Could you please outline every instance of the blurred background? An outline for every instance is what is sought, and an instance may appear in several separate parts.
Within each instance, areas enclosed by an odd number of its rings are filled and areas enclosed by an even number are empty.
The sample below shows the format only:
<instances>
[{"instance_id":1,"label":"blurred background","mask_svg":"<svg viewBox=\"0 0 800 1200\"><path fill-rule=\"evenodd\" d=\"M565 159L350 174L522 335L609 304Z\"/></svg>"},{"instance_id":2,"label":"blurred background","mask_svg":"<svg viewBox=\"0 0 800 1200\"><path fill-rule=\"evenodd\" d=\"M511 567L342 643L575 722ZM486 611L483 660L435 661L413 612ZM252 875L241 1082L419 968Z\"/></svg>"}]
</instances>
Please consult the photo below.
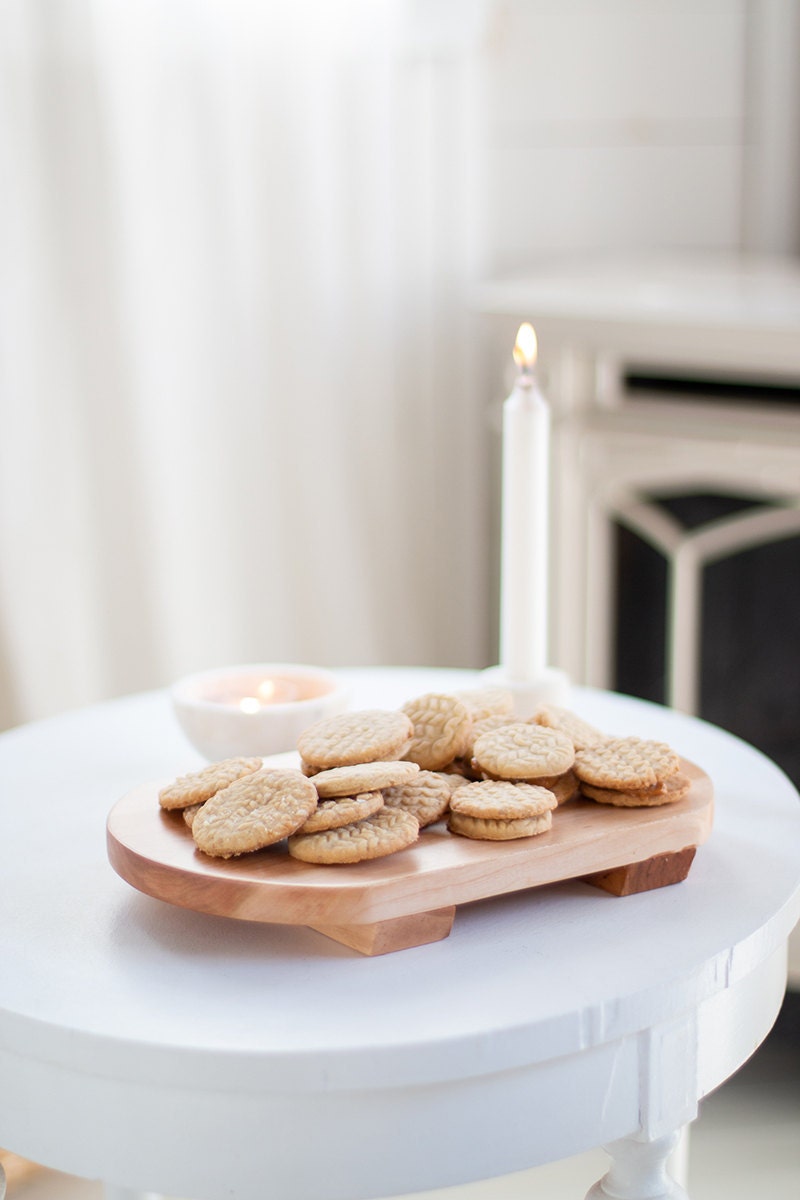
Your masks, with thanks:
<instances>
[{"instance_id":1,"label":"blurred background","mask_svg":"<svg viewBox=\"0 0 800 1200\"><path fill-rule=\"evenodd\" d=\"M516 321L547 315L553 289L507 295L487 300L485 285L512 277L540 285L563 259L581 269L594 257L679 252L700 272L708 255L770 254L791 271L800 242L798 5L790 0L348 0L258 4L248 0L1 0L0 22L0 724L8 725L117 694L162 685L190 670L244 661L485 666L496 660L498 423ZM564 325L540 339L544 377L557 420L571 407L557 355L574 341ZM577 628L555 629L553 655L578 679L607 682ZM739 277L721 281L723 308L744 295ZM622 675L624 690L657 693L659 684ZM554 572L555 611L575 582ZM677 307L699 290L683 281ZM670 267L648 266L656 285Z\"/></svg>"}]
</instances>

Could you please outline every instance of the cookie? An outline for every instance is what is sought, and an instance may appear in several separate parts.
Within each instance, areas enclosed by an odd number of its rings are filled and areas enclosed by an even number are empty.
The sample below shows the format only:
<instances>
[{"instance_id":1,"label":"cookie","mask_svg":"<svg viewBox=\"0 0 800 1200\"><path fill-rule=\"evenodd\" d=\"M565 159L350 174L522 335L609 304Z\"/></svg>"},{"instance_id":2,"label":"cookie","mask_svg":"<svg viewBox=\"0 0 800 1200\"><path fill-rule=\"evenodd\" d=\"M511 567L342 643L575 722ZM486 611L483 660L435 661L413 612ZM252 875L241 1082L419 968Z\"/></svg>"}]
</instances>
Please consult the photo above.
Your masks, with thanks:
<instances>
[{"instance_id":1,"label":"cookie","mask_svg":"<svg viewBox=\"0 0 800 1200\"><path fill-rule=\"evenodd\" d=\"M487 686L460 690L453 693L468 709L474 721L480 721L493 716L514 716L514 701L512 693L507 689L501 687Z\"/></svg>"},{"instance_id":2,"label":"cookie","mask_svg":"<svg viewBox=\"0 0 800 1200\"><path fill-rule=\"evenodd\" d=\"M453 695L442 693L427 693L403 705L402 711L413 724L413 736L403 754L404 758L417 763L424 770L438 770L464 754L470 743L472 718L466 705Z\"/></svg>"},{"instance_id":3,"label":"cookie","mask_svg":"<svg viewBox=\"0 0 800 1200\"><path fill-rule=\"evenodd\" d=\"M576 752L574 768L580 781L598 788L626 791L638 791L662 782L679 769L679 757L668 744L634 737L620 738L610 738L605 741Z\"/></svg>"},{"instance_id":4,"label":"cookie","mask_svg":"<svg viewBox=\"0 0 800 1200\"><path fill-rule=\"evenodd\" d=\"M543 705L537 711L533 719L536 724L563 732L570 738L576 751L599 742L605 741L607 736L599 731L570 710L554 705Z\"/></svg>"},{"instance_id":5,"label":"cookie","mask_svg":"<svg viewBox=\"0 0 800 1200\"><path fill-rule=\"evenodd\" d=\"M316 833L354 823L371 816L383 807L383 794L379 791L361 792L356 795L322 801L296 833L301 834Z\"/></svg>"},{"instance_id":6,"label":"cookie","mask_svg":"<svg viewBox=\"0 0 800 1200\"><path fill-rule=\"evenodd\" d=\"M288 838L289 853L296 859L309 863L322 864L354 863L386 856L412 845L418 838L420 826L413 815L400 809L384 806L374 815L356 823L322 832L309 834L297 833Z\"/></svg>"},{"instance_id":7,"label":"cookie","mask_svg":"<svg viewBox=\"0 0 800 1200\"><path fill-rule=\"evenodd\" d=\"M444 782L448 788L450 793L461 787L475 780L471 776L467 777L459 772L452 771L445 769L438 772L433 772L436 776Z\"/></svg>"},{"instance_id":8,"label":"cookie","mask_svg":"<svg viewBox=\"0 0 800 1200\"><path fill-rule=\"evenodd\" d=\"M471 740L464 757L471 762L474 757L474 744L483 734L514 724L521 723L514 714L492 714L473 721Z\"/></svg>"},{"instance_id":9,"label":"cookie","mask_svg":"<svg viewBox=\"0 0 800 1200\"><path fill-rule=\"evenodd\" d=\"M264 764L261 758L236 757L215 762L200 770L181 776L159 792L159 803L161 807L168 810L185 808L203 802L238 779L262 769Z\"/></svg>"},{"instance_id":10,"label":"cookie","mask_svg":"<svg viewBox=\"0 0 800 1200\"><path fill-rule=\"evenodd\" d=\"M409 782L419 771L418 764L406 761L393 760L389 761L367 762L350 766L330 768L310 777L320 798L330 798L340 796L350 796L360 792L377 790Z\"/></svg>"},{"instance_id":11,"label":"cookie","mask_svg":"<svg viewBox=\"0 0 800 1200\"><path fill-rule=\"evenodd\" d=\"M505 781L486 781L469 784L457 790L450 798L451 811L475 818L506 820L537 817L555 808L557 803L554 794L547 789L527 784L516 784Z\"/></svg>"},{"instance_id":12,"label":"cookie","mask_svg":"<svg viewBox=\"0 0 800 1200\"><path fill-rule=\"evenodd\" d=\"M202 804L196 804L183 808L181 811L183 819L187 826L191 829L197 814L203 806Z\"/></svg>"},{"instance_id":13,"label":"cookie","mask_svg":"<svg viewBox=\"0 0 800 1200\"><path fill-rule=\"evenodd\" d=\"M483 734L476 740L473 750L473 765L497 779L516 780L532 780L562 774L572 766L575 754L572 742L564 733L533 724L515 723Z\"/></svg>"},{"instance_id":14,"label":"cookie","mask_svg":"<svg viewBox=\"0 0 800 1200\"><path fill-rule=\"evenodd\" d=\"M281 840L301 827L317 807L318 797L313 783L296 770L275 770L265 769L240 779L213 795L195 816L191 833L198 848L206 854L216 857L228 858L261 849Z\"/></svg>"},{"instance_id":15,"label":"cookie","mask_svg":"<svg viewBox=\"0 0 800 1200\"><path fill-rule=\"evenodd\" d=\"M441 773L456 776L469 782L475 781L481 779L481 774L473 769L471 758L460 756L441 768L437 773Z\"/></svg>"},{"instance_id":16,"label":"cookie","mask_svg":"<svg viewBox=\"0 0 800 1200\"><path fill-rule=\"evenodd\" d=\"M552 825L552 816L549 811L538 817L507 819L477 818L452 811L448 819L448 827L452 832L476 840L504 841L530 837L546 832Z\"/></svg>"},{"instance_id":17,"label":"cookie","mask_svg":"<svg viewBox=\"0 0 800 1200\"><path fill-rule=\"evenodd\" d=\"M476 759L472 759L473 773L473 778L477 780L490 780L503 781L504 777L487 770L481 770L479 764ZM550 788L559 780L563 778L565 773L532 777L524 782L534 783L538 786Z\"/></svg>"},{"instance_id":18,"label":"cookie","mask_svg":"<svg viewBox=\"0 0 800 1200\"><path fill-rule=\"evenodd\" d=\"M539 783L539 786L546 786L554 795L559 806L564 804L580 795L580 784L575 772L571 769L548 784Z\"/></svg>"},{"instance_id":19,"label":"cookie","mask_svg":"<svg viewBox=\"0 0 800 1200\"><path fill-rule=\"evenodd\" d=\"M599 788L587 783L581 784L581 794L587 798L603 804L621 807L653 807L677 802L685 798L690 789L691 781L678 770L661 783L652 788L636 790L616 790Z\"/></svg>"},{"instance_id":20,"label":"cookie","mask_svg":"<svg viewBox=\"0 0 800 1200\"><path fill-rule=\"evenodd\" d=\"M383 792L384 802L387 806L400 808L413 814L422 828L434 823L442 818L450 804L451 788L447 780L454 777L427 771L419 771L417 775L407 783L387 788Z\"/></svg>"},{"instance_id":21,"label":"cookie","mask_svg":"<svg viewBox=\"0 0 800 1200\"><path fill-rule=\"evenodd\" d=\"M308 728L298 737L297 748L305 767L319 770L368 762L400 758L413 732L411 721L403 712L373 709L346 713L323 719Z\"/></svg>"}]
</instances>

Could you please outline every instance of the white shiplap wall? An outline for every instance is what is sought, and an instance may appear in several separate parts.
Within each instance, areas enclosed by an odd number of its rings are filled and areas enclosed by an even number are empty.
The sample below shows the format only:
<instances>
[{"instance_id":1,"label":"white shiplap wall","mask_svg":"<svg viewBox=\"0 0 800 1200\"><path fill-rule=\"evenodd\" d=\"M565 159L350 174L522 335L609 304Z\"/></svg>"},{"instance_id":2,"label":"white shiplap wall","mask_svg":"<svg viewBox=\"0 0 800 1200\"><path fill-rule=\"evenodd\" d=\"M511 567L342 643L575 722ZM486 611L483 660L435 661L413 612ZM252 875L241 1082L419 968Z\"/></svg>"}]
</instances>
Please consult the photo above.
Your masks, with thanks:
<instances>
[{"instance_id":1,"label":"white shiplap wall","mask_svg":"<svg viewBox=\"0 0 800 1200\"><path fill-rule=\"evenodd\" d=\"M514 271L545 254L647 249L795 249L797 194L785 194L795 185L797 54L775 48L795 44L800 6L791 0L506 0L492 4L485 52L487 123L486 199L487 269L492 274Z\"/></svg>"}]
</instances>

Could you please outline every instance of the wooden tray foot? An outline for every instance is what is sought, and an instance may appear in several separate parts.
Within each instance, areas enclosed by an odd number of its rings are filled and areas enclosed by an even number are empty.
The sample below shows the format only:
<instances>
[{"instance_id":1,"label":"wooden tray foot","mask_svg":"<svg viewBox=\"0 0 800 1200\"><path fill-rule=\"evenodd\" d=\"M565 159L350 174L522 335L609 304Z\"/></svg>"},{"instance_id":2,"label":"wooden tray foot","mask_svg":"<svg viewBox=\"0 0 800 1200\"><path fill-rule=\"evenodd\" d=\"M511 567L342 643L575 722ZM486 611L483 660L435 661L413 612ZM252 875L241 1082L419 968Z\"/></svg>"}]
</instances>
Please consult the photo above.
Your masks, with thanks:
<instances>
[{"instance_id":1,"label":"wooden tray foot","mask_svg":"<svg viewBox=\"0 0 800 1200\"><path fill-rule=\"evenodd\" d=\"M435 910L408 915L368 924L334 925L312 925L314 930L367 956L374 956L439 941L447 937L451 931L456 909L454 905Z\"/></svg>"},{"instance_id":2,"label":"wooden tray foot","mask_svg":"<svg viewBox=\"0 0 800 1200\"><path fill-rule=\"evenodd\" d=\"M696 846L690 846L679 851L660 854L639 862L606 871L584 876L583 881L607 891L617 896L629 895L666 886L684 880L687 876L696 852Z\"/></svg>"}]
</instances>

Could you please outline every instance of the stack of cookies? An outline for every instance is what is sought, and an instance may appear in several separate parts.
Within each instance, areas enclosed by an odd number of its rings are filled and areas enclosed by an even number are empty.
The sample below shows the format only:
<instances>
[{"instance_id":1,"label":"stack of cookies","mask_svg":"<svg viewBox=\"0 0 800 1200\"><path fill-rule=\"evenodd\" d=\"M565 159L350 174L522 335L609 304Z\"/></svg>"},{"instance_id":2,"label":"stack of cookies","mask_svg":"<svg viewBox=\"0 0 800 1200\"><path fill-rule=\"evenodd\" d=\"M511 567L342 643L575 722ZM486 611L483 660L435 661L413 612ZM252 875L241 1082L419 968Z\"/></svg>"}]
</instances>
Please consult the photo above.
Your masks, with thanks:
<instances>
[{"instance_id":1,"label":"stack of cookies","mask_svg":"<svg viewBox=\"0 0 800 1200\"><path fill-rule=\"evenodd\" d=\"M453 832L473 839L500 841L530 837L547 831L552 826L552 810L557 807L557 800L549 789L524 783L489 780L469 783L456 791L451 800L447 827Z\"/></svg>"},{"instance_id":2,"label":"stack of cookies","mask_svg":"<svg viewBox=\"0 0 800 1200\"><path fill-rule=\"evenodd\" d=\"M575 770L583 796L596 802L621 807L658 806L679 801L685 797L690 787L690 779L680 771L680 760L674 750L665 743L633 737L620 738L607 738L602 742L584 747L576 753Z\"/></svg>"},{"instance_id":3,"label":"stack of cookies","mask_svg":"<svg viewBox=\"0 0 800 1200\"><path fill-rule=\"evenodd\" d=\"M471 764L473 770L479 777L533 785L551 790L561 804L571 798L577 792L577 782L571 769L575 758L574 744L568 735L558 730L530 723L512 723L480 733L473 746Z\"/></svg>"},{"instance_id":4,"label":"stack of cookies","mask_svg":"<svg viewBox=\"0 0 800 1200\"><path fill-rule=\"evenodd\" d=\"M426 693L396 710L366 709L325 719L305 731L298 740L299 769L268 768L260 758L232 758L179 778L158 794L162 809L181 811L198 849L211 857L231 858L285 841L290 856L308 863L351 863L385 856L414 844L423 828L446 819L449 831L467 838L497 841L533 837L549 830L557 807L579 796L601 803L627 807L671 803L682 798L690 786L671 747L637 738L608 738L569 710L546 705L528 722L514 716L511 693L499 688L478 688L457 693Z\"/></svg>"},{"instance_id":5,"label":"stack of cookies","mask_svg":"<svg viewBox=\"0 0 800 1200\"><path fill-rule=\"evenodd\" d=\"M289 837L288 848L291 856L309 863L346 863L381 857L404 848L418 839L419 823L412 814L385 805L384 790L409 784L420 770L417 764L400 760L400 755L410 742L413 732L410 720L400 711L366 710L340 715L320 721L302 734L297 743L302 772L316 790L319 802L315 813Z\"/></svg>"}]
</instances>

